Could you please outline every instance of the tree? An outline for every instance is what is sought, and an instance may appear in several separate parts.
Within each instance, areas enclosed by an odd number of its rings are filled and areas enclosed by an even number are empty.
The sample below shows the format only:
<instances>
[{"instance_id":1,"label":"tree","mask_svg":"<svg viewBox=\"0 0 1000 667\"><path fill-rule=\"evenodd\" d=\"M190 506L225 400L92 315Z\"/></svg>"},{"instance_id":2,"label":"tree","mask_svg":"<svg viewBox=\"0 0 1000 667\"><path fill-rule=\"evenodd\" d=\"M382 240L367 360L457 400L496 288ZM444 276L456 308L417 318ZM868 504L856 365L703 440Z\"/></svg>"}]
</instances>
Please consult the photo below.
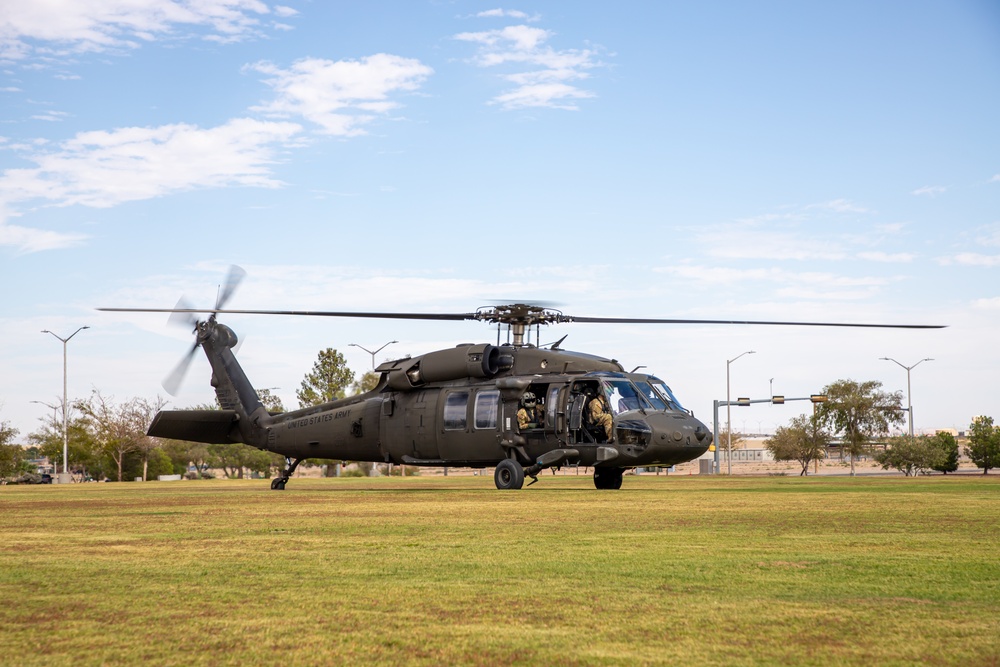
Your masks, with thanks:
<instances>
[{"instance_id":1,"label":"tree","mask_svg":"<svg viewBox=\"0 0 1000 667\"><path fill-rule=\"evenodd\" d=\"M778 428L774 436L765 440L764 445L771 453L776 461L798 461L801 466L800 476L808 475L808 467L810 463L825 456L826 447L830 441L830 434L822 428L821 419L815 414L811 416L802 415L792 419L789 426Z\"/></svg>"},{"instance_id":2,"label":"tree","mask_svg":"<svg viewBox=\"0 0 1000 667\"><path fill-rule=\"evenodd\" d=\"M732 455L728 448L732 450L742 449L746 444L742 433L736 432L732 432L730 441L730 434L727 426L726 428L720 428L718 433L719 441L715 444L717 449L725 453L725 455Z\"/></svg>"},{"instance_id":3,"label":"tree","mask_svg":"<svg viewBox=\"0 0 1000 667\"><path fill-rule=\"evenodd\" d=\"M945 457L944 452L927 436L914 437L904 435L888 439L884 450L875 453L874 458L884 469L894 468L908 476L916 476L942 463Z\"/></svg>"},{"instance_id":4,"label":"tree","mask_svg":"<svg viewBox=\"0 0 1000 667\"><path fill-rule=\"evenodd\" d=\"M99 477L107 466L95 442L86 418L79 413L78 406L71 402L67 413L66 442L70 470L86 475L96 473ZM61 418L53 414L40 418L42 426L28 435L28 441L37 447L41 455L47 457L57 469L61 467L63 452L63 423Z\"/></svg>"},{"instance_id":5,"label":"tree","mask_svg":"<svg viewBox=\"0 0 1000 667\"><path fill-rule=\"evenodd\" d=\"M959 451L957 440L952 434L945 432L939 432L930 438L932 445L938 449L942 456L936 465L931 466L931 469L944 473L953 472L958 469Z\"/></svg>"},{"instance_id":6,"label":"tree","mask_svg":"<svg viewBox=\"0 0 1000 667\"><path fill-rule=\"evenodd\" d=\"M262 404L269 412L273 414L285 412L285 409L281 400L277 395L273 393L271 389L260 389L256 391Z\"/></svg>"},{"instance_id":7,"label":"tree","mask_svg":"<svg viewBox=\"0 0 1000 667\"><path fill-rule=\"evenodd\" d=\"M376 388L381 378L381 374L374 371L367 371L357 380L351 384L350 389L352 395L356 395L369 392Z\"/></svg>"},{"instance_id":8,"label":"tree","mask_svg":"<svg viewBox=\"0 0 1000 667\"><path fill-rule=\"evenodd\" d=\"M18 445L14 444L13 440L19 433L18 429L12 427L8 421L2 421L0 424L0 480L15 476L21 469L25 454L24 449Z\"/></svg>"},{"instance_id":9,"label":"tree","mask_svg":"<svg viewBox=\"0 0 1000 667\"><path fill-rule=\"evenodd\" d=\"M834 433L840 435L842 451L846 451L850 454L851 475L855 474L854 459L867 452L872 441L888 435L891 425L901 425L904 421L902 404L902 392L881 392L881 382L875 381L857 382L849 379L837 381L825 387L822 393L828 397L826 402L817 404L817 414L822 424L830 428Z\"/></svg>"},{"instance_id":10,"label":"tree","mask_svg":"<svg viewBox=\"0 0 1000 667\"><path fill-rule=\"evenodd\" d=\"M13 439L18 435L19 430L11 426L9 421L0 421L0 445L6 445L13 444Z\"/></svg>"},{"instance_id":11,"label":"tree","mask_svg":"<svg viewBox=\"0 0 1000 667\"><path fill-rule=\"evenodd\" d=\"M113 460L117 467L117 479L121 482L125 456L132 452L141 452L145 461L152 446L153 439L146 435L147 428L163 401L152 403L143 398L135 397L118 405L95 389L90 399L77 405L88 420L97 442L102 452Z\"/></svg>"},{"instance_id":12,"label":"tree","mask_svg":"<svg viewBox=\"0 0 1000 667\"><path fill-rule=\"evenodd\" d=\"M347 368L344 356L331 347L319 352L311 373L307 374L296 393L301 408L315 406L345 397L347 388L354 379L354 372Z\"/></svg>"},{"instance_id":13,"label":"tree","mask_svg":"<svg viewBox=\"0 0 1000 667\"><path fill-rule=\"evenodd\" d=\"M984 474L988 474L989 469L997 467L1000 463L1000 427L994 426L992 417L981 416L974 419L969 430L969 446L965 448L965 453L978 467L983 468Z\"/></svg>"}]
</instances>

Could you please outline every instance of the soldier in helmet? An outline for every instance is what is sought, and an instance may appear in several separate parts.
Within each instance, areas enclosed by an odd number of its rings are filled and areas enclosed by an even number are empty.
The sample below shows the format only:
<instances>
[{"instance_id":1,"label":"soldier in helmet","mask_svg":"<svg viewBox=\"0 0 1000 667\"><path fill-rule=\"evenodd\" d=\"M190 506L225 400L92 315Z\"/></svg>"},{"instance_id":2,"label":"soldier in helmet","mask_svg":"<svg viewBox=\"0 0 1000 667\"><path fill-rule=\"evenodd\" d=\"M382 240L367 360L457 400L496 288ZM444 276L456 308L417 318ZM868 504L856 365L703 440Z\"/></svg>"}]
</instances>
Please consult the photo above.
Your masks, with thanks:
<instances>
[{"instance_id":1,"label":"soldier in helmet","mask_svg":"<svg viewBox=\"0 0 1000 667\"><path fill-rule=\"evenodd\" d=\"M532 391L527 391L523 394L520 402L521 406L517 413L517 418L519 430L532 429L542 427L544 422L544 410L539 406L535 395Z\"/></svg>"},{"instance_id":2,"label":"soldier in helmet","mask_svg":"<svg viewBox=\"0 0 1000 667\"><path fill-rule=\"evenodd\" d=\"M606 438L608 442L612 442L613 426L613 419L610 413L608 404L603 391L598 389L595 396L591 399L586 407L589 420L592 424L599 425L604 428Z\"/></svg>"}]
</instances>

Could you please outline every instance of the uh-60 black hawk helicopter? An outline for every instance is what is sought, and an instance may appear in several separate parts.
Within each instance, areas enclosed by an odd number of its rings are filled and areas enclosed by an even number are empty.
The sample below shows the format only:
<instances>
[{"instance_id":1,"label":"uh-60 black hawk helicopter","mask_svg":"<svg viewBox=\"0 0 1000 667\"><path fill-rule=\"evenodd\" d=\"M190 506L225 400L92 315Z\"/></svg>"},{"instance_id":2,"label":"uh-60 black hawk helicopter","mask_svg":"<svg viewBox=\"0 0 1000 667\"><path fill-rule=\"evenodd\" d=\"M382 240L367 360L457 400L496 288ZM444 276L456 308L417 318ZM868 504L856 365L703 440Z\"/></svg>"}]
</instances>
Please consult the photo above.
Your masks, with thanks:
<instances>
[{"instance_id":1,"label":"uh-60 black hawk helicopter","mask_svg":"<svg viewBox=\"0 0 1000 667\"><path fill-rule=\"evenodd\" d=\"M169 312L173 321L183 320L192 326L197 340L164 386L173 394L197 348L201 346L212 368L211 382L223 410L174 410L158 412L148 430L150 436L205 443L243 443L284 456L287 462L281 476L272 480L271 489L282 490L300 462L309 458L391 463L418 466L493 467L497 489L521 489L526 475L536 482L540 471L572 463L593 468L596 489L620 489L626 468L669 466L693 460L709 450L712 432L681 405L666 382L650 374L628 372L615 360L559 348L564 338L544 348L526 342L526 332L554 323L740 324L924 329L939 326L637 318L575 317L538 305L518 304L484 307L470 313L397 313L251 310L222 309L245 274L239 267L233 267L213 309L194 309L181 302L173 309L102 308L98 310L122 312ZM238 339L232 329L216 320L219 314L252 314L435 320L478 320L498 325L497 343L466 344L417 356L384 362L374 370L381 375L376 388L366 393L286 413L271 414L266 410L233 353ZM535 398L534 414L517 416L526 403L525 396ZM500 330L507 325L508 341L500 344ZM195 313L209 313L208 319L196 320Z\"/></svg>"}]
</instances>

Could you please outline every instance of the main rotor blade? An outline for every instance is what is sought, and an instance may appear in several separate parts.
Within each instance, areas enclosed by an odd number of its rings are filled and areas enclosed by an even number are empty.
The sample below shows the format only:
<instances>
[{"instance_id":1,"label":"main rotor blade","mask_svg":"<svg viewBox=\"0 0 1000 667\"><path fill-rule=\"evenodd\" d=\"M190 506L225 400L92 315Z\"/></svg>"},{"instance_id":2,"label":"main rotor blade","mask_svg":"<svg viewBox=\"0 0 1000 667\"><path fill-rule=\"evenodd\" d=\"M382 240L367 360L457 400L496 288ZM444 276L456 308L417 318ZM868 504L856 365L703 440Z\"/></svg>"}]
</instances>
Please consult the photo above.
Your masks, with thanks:
<instances>
[{"instance_id":1,"label":"main rotor blade","mask_svg":"<svg viewBox=\"0 0 1000 667\"><path fill-rule=\"evenodd\" d=\"M164 309L146 308L98 308L97 310L107 312L190 313L246 314L255 315L279 315L302 316L343 317L368 318L401 319L445 320L459 321L470 319L476 319L476 313L470 313L461 314L451 313L392 313L321 311L281 310L207 309L187 308Z\"/></svg>"},{"instance_id":2,"label":"main rotor blade","mask_svg":"<svg viewBox=\"0 0 1000 667\"><path fill-rule=\"evenodd\" d=\"M646 324L709 324L787 326L908 329L946 329L946 325L823 322L744 320L727 320L672 318L624 318L557 315L549 319L548 323ZM482 319L478 313L395 313L339 311L265 310L148 309L128 308L99 308L98 310L116 312L172 312L268 315L369 318L421 320L447 320L454 321Z\"/></svg>"},{"instance_id":3,"label":"main rotor blade","mask_svg":"<svg viewBox=\"0 0 1000 667\"><path fill-rule=\"evenodd\" d=\"M796 326L832 327L877 328L930 329L946 328L947 325L882 324L878 323L809 322L793 321L728 320L694 319L623 318L588 317L566 316L563 322L624 324L635 323L660 324L718 324L743 325Z\"/></svg>"}]
</instances>

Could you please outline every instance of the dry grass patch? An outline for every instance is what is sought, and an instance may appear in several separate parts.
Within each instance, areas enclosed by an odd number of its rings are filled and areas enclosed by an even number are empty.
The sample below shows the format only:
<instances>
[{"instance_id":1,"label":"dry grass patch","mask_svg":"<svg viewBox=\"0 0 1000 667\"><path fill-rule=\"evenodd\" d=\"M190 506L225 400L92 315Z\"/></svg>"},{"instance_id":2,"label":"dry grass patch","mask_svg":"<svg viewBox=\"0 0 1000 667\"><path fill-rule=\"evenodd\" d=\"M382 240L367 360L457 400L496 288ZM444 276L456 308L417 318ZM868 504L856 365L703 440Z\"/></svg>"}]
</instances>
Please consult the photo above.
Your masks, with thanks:
<instances>
[{"instance_id":1,"label":"dry grass patch","mask_svg":"<svg viewBox=\"0 0 1000 667\"><path fill-rule=\"evenodd\" d=\"M1000 656L1000 511L1000 483L993 478L851 479L628 477L621 492L597 492L588 477L558 476L519 492L497 492L490 477L293 480L287 492L271 492L266 481L222 481L1 488L0 645L21 664L243 664L281 661L290 664L719 664L996 664Z\"/></svg>"}]
</instances>

